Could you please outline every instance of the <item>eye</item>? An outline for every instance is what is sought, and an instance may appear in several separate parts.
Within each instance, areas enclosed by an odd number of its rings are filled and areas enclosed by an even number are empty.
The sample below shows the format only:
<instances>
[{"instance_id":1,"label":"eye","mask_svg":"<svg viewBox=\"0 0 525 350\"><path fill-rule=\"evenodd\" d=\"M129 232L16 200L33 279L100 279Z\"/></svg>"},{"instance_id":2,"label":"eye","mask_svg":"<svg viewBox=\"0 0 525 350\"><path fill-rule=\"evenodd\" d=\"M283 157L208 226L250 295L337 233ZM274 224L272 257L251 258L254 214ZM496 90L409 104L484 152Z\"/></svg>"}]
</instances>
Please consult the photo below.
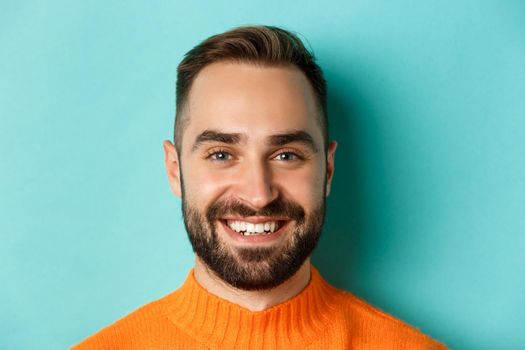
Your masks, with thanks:
<instances>
[{"instance_id":1,"label":"eye","mask_svg":"<svg viewBox=\"0 0 525 350\"><path fill-rule=\"evenodd\" d=\"M276 157L275 155L274 159L281 161L293 161L300 160L301 158L299 155L293 152L287 151L279 153Z\"/></svg>"},{"instance_id":2,"label":"eye","mask_svg":"<svg viewBox=\"0 0 525 350\"><path fill-rule=\"evenodd\" d=\"M207 158L212 160L215 161L227 161L232 159L232 155L230 153L223 151L216 151L214 152L210 152L207 157Z\"/></svg>"}]
</instances>

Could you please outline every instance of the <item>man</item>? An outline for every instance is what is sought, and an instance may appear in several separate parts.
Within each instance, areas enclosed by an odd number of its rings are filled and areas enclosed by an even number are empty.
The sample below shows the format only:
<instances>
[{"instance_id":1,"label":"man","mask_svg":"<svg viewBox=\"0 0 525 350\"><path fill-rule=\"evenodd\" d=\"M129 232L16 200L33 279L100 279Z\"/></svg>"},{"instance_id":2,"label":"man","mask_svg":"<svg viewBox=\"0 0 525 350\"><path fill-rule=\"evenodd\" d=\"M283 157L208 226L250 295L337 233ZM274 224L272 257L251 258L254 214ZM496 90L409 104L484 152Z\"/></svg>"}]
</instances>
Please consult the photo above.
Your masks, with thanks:
<instances>
[{"instance_id":1,"label":"man","mask_svg":"<svg viewBox=\"0 0 525 350\"><path fill-rule=\"evenodd\" d=\"M238 28L209 38L188 52L178 68L175 133L175 144L164 141L165 162L169 183L174 194L182 197L184 221L195 255L195 267L178 290L139 309L79 344L76 349L387 349L444 349L443 345L348 293L331 287L310 264L310 256L319 238L324 220L325 200L329 193L334 170L335 141L329 142L326 106L326 84L320 68L298 38L290 32L275 27L256 26Z\"/></svg>"}]
</instances>

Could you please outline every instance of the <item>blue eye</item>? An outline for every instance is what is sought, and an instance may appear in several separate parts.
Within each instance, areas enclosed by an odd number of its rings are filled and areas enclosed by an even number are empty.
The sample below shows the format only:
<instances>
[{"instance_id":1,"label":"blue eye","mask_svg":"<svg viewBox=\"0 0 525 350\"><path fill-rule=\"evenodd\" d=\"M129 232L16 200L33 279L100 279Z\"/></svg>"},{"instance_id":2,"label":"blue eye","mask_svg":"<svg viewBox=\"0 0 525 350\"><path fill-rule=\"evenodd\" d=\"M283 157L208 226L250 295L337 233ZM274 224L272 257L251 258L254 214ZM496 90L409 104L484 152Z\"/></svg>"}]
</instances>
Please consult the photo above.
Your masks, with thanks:
<instances>
[{"instance_id":1,"label":"blue eye","mask_svg":"<svg viewBox=\"0 0 525 350\"><path fill-rule=\"evenodd\" d=\"M217 151L219 152L214 152L209 155L208 158L210 158L215 161L224 161L231 160L232 156L228 153L223 151Z\"/></svg>"},{"instance_id":2,"label":"blue eye","mask_svg":"<svg viewBox=\"0 0 525 350\"><path fill-rule=\"evenodd\" d=\"M289 161L298 160L299 158L300 157L296 154L292 152L282 152L275 157L275 159L282 161Z\"/></svg>"}]
</instances>

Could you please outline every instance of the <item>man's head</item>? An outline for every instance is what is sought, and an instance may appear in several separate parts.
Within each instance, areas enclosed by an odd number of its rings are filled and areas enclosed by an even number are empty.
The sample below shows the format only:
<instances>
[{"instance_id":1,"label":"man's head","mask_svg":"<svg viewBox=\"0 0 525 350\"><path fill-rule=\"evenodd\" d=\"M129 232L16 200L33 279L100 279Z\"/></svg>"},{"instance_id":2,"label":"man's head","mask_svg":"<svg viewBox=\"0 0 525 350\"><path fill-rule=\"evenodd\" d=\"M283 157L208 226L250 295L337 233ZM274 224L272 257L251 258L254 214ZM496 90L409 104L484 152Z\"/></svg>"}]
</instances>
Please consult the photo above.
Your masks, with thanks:
<instances>
[{"instance_id":1,"label":"man's head","mask_svg":"<svg viewBox=\"0 0 525 350\"><path fill-rule=\"evenodd\" d=\"M182 197L184 221L194 250L198 258L216 275L231 285L243 289L268 289L281 284L295 273L311 254L319 238L324 218L325 199L330 189L336 143L328 143L326 112L326 86L321 70L296 36L279 28L258 26L240 28L209 38L189 52L179 66L177 85L177 112L175 128L175 146L168 141L164 142L166 167L173 192Z\"/></svg>"}]
</instances>

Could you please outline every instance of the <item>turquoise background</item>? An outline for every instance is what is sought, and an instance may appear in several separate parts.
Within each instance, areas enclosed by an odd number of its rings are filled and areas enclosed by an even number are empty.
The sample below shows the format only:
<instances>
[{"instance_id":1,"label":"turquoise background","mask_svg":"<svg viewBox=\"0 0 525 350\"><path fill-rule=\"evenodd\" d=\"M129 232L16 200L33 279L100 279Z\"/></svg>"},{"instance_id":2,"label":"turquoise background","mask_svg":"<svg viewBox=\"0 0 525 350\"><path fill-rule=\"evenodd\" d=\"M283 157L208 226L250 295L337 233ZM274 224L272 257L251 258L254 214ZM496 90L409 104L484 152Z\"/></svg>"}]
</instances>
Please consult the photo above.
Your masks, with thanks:
<instances>
[{"instance_id":1,"label":"turquoise background","mask_svg":"<svg viewBox=\"0 0 525 350\"><path fill-rule=\"evenodd\" d=\"M358 295L456 349L525 349L525 107L525 1L338 1L306 2L280 1L196 1L135 2L5 1L0 2L0 274L0 349L58 349L68 347L147 302L167 294L181 284L193 262L180 211L180 201L170 193L164 170L161 141L172 136L176 67L185 52L206 37L241 24L258 23L277 25L299 32L309 42L324 69L329 84L332 137L339 141L333 192L330 196L326 229L314 261L327 280Z\"/></svg>"}]
</instances>

